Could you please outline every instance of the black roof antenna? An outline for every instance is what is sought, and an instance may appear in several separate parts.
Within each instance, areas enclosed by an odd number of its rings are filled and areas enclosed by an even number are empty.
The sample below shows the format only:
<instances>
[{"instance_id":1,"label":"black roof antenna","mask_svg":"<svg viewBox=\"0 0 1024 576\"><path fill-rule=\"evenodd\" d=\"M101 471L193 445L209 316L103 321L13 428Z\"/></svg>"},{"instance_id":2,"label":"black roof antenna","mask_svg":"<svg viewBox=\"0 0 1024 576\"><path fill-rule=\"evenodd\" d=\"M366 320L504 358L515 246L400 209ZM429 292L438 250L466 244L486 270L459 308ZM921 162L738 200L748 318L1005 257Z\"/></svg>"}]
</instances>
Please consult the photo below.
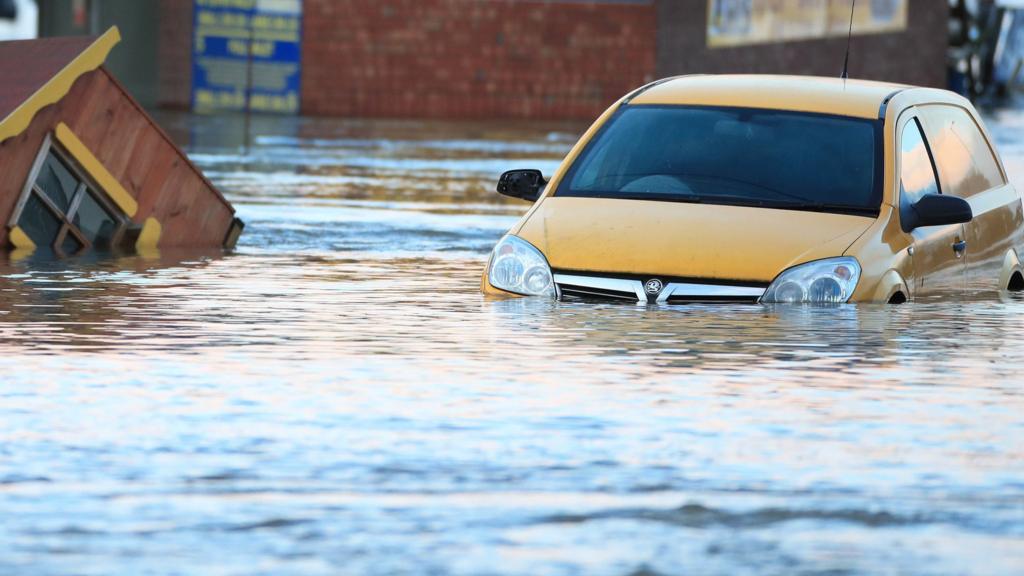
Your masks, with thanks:
<instances>
[{"instance_id":1,"label":"black roof antenna","mask_svg":"<svg viewBox=\"0 0 1024 576\"><path fill-rule=\"evenodd\" d=\"M850 49L852 36L852 30L856 4L856 0L853 0L851 4L851 13L849 25L848 39L843 69L841 77L844 81L849 77L848 69L850 53Z\"/></svg>"}]
</instances>

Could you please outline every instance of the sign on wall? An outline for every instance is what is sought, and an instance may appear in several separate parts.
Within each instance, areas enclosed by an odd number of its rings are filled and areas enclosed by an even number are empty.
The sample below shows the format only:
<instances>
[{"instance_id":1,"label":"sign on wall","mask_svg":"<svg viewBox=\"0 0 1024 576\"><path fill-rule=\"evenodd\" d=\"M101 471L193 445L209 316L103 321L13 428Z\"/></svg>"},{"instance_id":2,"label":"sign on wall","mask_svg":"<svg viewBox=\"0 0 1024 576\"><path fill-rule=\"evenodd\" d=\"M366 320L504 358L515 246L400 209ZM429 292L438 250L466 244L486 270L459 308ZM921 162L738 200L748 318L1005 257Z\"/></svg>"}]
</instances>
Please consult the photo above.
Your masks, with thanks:
<instances>
[{"instance_id":1,"label":"sign on wall","mask_svg":"<svg viewBox=\"0 0 1024 576\"><path fill-rule=\"evenodd\" d=\"M298 113L300 104L301 39L302 31L302 0L194 0L194 16L192 108L198 111L231 110L245 110L247 105L255 112Z\"/></svg>"},{"instance_id":2,"label":"sign on wall","mask_svg":"<svg viewBox=\"0 0 1024 576\"><path fill-rule=\"evenodd\" d=\"M849 28L852 0L708 0L707 42L709 47L721 47L845 36ZM907 27L907 0L858 0L854 15L853 34L863 34L900 31Z\"/></svg>"}]
</instances>

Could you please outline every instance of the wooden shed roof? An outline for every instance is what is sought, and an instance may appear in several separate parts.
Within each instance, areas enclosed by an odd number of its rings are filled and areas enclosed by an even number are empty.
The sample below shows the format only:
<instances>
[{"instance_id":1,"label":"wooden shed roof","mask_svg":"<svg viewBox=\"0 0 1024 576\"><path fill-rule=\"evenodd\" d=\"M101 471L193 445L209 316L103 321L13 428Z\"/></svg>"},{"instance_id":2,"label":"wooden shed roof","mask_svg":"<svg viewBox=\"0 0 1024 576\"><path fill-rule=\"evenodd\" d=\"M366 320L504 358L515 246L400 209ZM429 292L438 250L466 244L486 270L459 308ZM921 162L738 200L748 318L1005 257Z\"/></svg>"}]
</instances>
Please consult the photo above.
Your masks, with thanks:
<instances>
[{"instance_id":1,"label":"wooden shed roof","mask_svg":"<svg viewBox=\"0 0 1024 576\"><path fill-rule=\"evenodd\" d=\"M28 127L33 117L43 108L58 101L66 95L75 81L82 75L96 69L104 63L110 51L120 40L120 32L114 27L98 38L86 37L64 37L4 42L0 42L0 135L0 142L19 134Z\"/></svg>"}]
</instances>

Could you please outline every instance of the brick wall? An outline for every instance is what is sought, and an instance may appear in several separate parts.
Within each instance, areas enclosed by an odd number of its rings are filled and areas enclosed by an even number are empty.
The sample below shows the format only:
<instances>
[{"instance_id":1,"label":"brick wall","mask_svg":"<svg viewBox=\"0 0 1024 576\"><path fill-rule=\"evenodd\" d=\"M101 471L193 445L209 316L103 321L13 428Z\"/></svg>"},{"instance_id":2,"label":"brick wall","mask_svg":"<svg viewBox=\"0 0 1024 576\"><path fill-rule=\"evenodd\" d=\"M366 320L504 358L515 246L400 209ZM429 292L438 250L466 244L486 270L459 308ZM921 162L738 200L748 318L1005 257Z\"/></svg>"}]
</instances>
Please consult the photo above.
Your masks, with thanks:
<instances>
[{"instance_id":1,"label":"brick wall","mask_svg":"<svg viewBox=\"0 0 1024 576\"><path fill-rule=\"evenodd\" d=\"M159 82L158 103L162 108L187 109L191 106L191 94L192 72L191 64L193 23L193 7L192 0L159 0L159 17L160 18L158 60Z\"/></svg>"},{"instance_id":2,"label":"brick wall","mask_svg":"<svg viewBox=\"0 0 1024 576\"><path fill-rule=\"evenodd\" d=\"M709 49L706 45L707 0L659 0L657 12L658 26L657 76L698 73L774 73L829 76L840 76L847 42L846 37L738 47ZM849 77L854 78L880 80L944 88L946 84L946 59L948 20L948 2L944 0L908 0L908 28L904 32L853 36Z\"/></svg>"},{"instance_id":3,"label":"brick wall","mask_svg":"<svg viewBox=\"0 0 1024 576\"><path fill-rule=\"evenodd\" d=\"M778 73L838 76L847 40L839 38L711 49L706 46L707 0L304 0L302 91L302 112L306 115L384 117L590 119L623 94L653 78L688 73ZM946 0L909 0L909 27L905 32L854 36L850 76L940 87L945 85L948 7ZM160 103L183 109L190 104L192 0L160 0Z\"/></svg>"},{"instance_id":4,"label":"brick wall","mask_svg":"<svg viewBox=\"0 0 1024 576\"><path fill-rule=\"evenodd\" d=\"M601 2L522 0L305 0L302 95L302 112L312 115L477 118L592 118L630 89L652 78L655 62L655 7L653 2Z\"/></svg>"}]
</instances>

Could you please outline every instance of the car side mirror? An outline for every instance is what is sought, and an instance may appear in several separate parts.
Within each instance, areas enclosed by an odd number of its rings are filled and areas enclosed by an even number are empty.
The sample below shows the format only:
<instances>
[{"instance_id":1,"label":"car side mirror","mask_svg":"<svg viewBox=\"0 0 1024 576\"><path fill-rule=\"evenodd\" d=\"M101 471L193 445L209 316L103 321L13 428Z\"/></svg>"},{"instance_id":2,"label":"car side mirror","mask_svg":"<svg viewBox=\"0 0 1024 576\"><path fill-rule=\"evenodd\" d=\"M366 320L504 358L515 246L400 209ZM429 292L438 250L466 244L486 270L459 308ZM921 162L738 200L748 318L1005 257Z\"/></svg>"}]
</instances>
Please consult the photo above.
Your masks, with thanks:
<instances>
[{"instance_id":1,"label":"car side mirror","mask_svg":"<svg viewBox=\"0 0 1024 576\"><path fill-rule=\"evenodd\" d=\"M529 201L536 201L548 182L544 179L542 174L539 170L527 169L505 171L499 179L497 190L500 194Z\"/></svg>"},{"instance_id":2,"label":"car side mirror","mask_svg":"<svg viewBox=\"0 0 1024 576\"><path fill-rule=\"evenodd\" d=\"M911 220L907 228L911 230L922 227L956 224L970 222L973 218L973 212L969 203L965 200L955 196L936 194L926 194L917 201L909 215Z\"/></svg>"}]
</instances>

